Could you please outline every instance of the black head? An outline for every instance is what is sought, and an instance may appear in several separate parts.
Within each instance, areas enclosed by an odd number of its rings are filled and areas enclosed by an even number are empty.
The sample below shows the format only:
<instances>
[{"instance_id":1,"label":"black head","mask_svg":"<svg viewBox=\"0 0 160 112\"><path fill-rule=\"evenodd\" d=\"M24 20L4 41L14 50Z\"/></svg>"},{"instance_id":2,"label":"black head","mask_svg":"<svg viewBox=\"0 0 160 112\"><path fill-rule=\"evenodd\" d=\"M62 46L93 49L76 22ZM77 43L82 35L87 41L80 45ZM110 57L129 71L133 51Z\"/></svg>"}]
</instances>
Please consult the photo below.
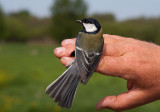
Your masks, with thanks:
<instances>
[{"instance_id":1,"label":"black head","mask_svg":"<svg viewBox=\"0 0 160 112\"><path fill-rule=\"evenodd\" d=\"M98 33L101 28L101 26L98 22L97 20L90 18L86 18L82 20L77 20L77 22L81 23L83 25L83 29L82 32L94 34Z\"/></svg>"}]
</instances>

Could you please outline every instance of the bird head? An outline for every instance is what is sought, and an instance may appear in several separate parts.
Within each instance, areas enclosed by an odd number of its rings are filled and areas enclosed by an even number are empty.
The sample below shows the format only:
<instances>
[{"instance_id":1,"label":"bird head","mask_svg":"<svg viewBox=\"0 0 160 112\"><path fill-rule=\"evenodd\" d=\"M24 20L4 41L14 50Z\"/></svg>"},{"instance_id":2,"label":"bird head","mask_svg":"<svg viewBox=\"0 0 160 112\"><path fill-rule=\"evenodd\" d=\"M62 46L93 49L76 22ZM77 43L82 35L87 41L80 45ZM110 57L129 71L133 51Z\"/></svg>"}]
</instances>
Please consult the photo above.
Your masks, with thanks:
<instances>
[{"instance_id":1,"label":"bird head","mask_svg":"<svg viewBox=\"0 0 160 112\"><path fill-rule=\"evenodd\" d=\"M101 26L98 22L97 20L90 18L86 18L82 20L77 20L77 22L83 25L83 29L82 32L94 34L98 33L101 28Z\"/></svg>"}]
</instances>

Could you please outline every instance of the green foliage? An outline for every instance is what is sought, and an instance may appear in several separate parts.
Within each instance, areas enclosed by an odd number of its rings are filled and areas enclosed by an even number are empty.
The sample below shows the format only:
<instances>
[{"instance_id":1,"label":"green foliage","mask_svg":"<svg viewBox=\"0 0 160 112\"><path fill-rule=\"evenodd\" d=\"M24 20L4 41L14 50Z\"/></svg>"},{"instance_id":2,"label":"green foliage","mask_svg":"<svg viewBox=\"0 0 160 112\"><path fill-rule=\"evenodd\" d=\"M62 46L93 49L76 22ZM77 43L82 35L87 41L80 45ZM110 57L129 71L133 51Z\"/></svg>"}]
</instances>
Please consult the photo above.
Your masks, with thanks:
<instances>
[{"instance_id":1,"label":"green foliage","mask_svg":"<svg viewBox=\"0 0 160 112\"><path fill-rule=\"evenodd\" d=\"M4 15L0 4L0 39L3 39L5 34L5 26Z\"/></svg>"},{"instance_id":2,"label":"green foliage","mask_svg":"<svg viewBox=\"0 0 160 112\"><path fill-rule=\"evenodd\" d=\"M83 0L55 0L52 9L51 8L52 13L52 17L48 18L40 19L30 14L27 10L23 10L6 15L2 14L4 13L0 5L0 40L15 41L26 41L29 39L38 38L42 38L47 37L51 35L56 41L62 41L63 39L76 37L78 33L82 28L81 28L80 24L76 23L76 19L81 19L85 17L87 9L87 6ZM106 13L108 14L94 14L92 17L96 19L101 23L103 30L104 34L105 33L127 37L130 37L139 39L153 42L159 44L160 44L160 31L159 33L160 25L160 17L158 18L147 18L145 17L135 18L123 21L117 21L114 15L110 13Z\"/></svg>"},{"instance_id":3,"label":"green foliage","mask_svg":"<svg viewBox=\"0 0 160 112\"><path fill-rule=\"evenodd\" d=\"M7 16L5 20L6 22L6 35L5 40L14 41L25 41L31 38L39 38L43 37L48 36L48 32L49 32L48 30L50 19L39 19L31 15L30 14L29 12L24 10L25 11L20 11L16 13L12 13Z\"/></svg>"},{"instance_id":4,"label":"green foliage","mask_svg":"<svg viewBox=\"0 0 160 112\"><path fill-rule=\"evenodd\" d=\"M106 13L108 14L94 14L93 17L94 18L98 20L98 21L102 21L111 22L116 21L116 20L115 16L111 13Z\"/></svg>"},{"instance_id":5,"label":"green foliage","mask_svg":"<svg viewBox=\"0 0 160 112\"><path fill-rule=\"evenodd\" d=\"M10 18L6 19L7 22L7 27L6 25L7 29L7 34L6 39L9 40L15 40L22 41L26 39L28 36L29 38L27 31L28 30L24 23L22 22L24 21L19 21L18 19L14 18Z\"/></svg>"},{"instance_id":6,"label":"green foliage","mask_svg":"<svg viewBox=\"0 0 160 112\"><path fill-rule=\"evenodd\" d=\"M31 14L26 10L19 10L21 11L14 13L16 12L10 13L11 16L18 17L27 18L31 17Z\"/></svg>"},{"instance_id":7,"label":"green foliage","mask_svg":"<svg viewBox=\"0 0 160 112\"><path fill-rule=\"evenodd\" d=\"M48 85L63 73L66 68L61 64L59 59L55 57L53 53L53 49L60 45L54 46L32 46L24 44L5 44L0 46L0 93L0 112L100 112L95 110L95 106L98 101L102 98L109 95L117 95L123 92L127 91L126 85L126 81L119 78L111 77L106 76L95 73L86 85L79 84L79 85L72 108L69 110L65 109L61 109L56 103L53 103L53 99L49 98L49 96L45 94L45 90ZM160 108L160 100L128 111L125 112L159 112ZM114 112L109 110L104 110L101 112Z\"/></svg>"},{"instance_id":8,"label":"green foliage","mask_svg":"<svg viewBox=\"0 0 160 112\"><path fill-rule=\"evenodd\" d=\"M137 19L132 19L124 21L119 22L115 21L110 21L102 20L100 21L103 29L103 32L106 33L114 35L120 35L120 36L136 38L138 39L147 41L152 42L159 44L160 44L160 31L159 33L160 25L160 18L148 18L150 19L144 18L135 18Z\"/></svg>"},{"instance_id":9,"label":"green foliage","mask_svg":"<svg viewBox=\"0 0 160 112\"><path fill-rule=\"evenodd\" d=\"M84 17L86 13L87 7L83 0L55 0L54 4L51 10L52 12L52 18L51 33L54 38L60 41L61 41L66 38L70 38L76 36L78 35L76 34L80 31L80 27L79 24L77 24L75 20L84 18Z\"/></svg>"}]
</instances>

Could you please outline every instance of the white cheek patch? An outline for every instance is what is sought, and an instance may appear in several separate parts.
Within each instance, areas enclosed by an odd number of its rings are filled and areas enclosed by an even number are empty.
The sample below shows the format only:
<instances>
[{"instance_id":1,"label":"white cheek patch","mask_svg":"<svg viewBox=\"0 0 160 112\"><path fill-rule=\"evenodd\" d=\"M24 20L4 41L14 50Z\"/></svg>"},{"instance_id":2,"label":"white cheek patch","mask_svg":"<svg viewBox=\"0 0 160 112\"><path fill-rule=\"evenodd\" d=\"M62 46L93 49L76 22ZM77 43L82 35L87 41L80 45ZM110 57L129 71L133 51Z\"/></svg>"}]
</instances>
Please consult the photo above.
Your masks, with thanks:
<instances>
[{"instance_id":1,"label":"white cheek patch","mask_svg":"<svg viewBox=\"0 0 160 112\"><path fill-rule=\"evenodd\" d=\"M97 30L96 26L94 24L84 23L83 24L87 32L93 32Z\"/></svg>"}]
</instances>

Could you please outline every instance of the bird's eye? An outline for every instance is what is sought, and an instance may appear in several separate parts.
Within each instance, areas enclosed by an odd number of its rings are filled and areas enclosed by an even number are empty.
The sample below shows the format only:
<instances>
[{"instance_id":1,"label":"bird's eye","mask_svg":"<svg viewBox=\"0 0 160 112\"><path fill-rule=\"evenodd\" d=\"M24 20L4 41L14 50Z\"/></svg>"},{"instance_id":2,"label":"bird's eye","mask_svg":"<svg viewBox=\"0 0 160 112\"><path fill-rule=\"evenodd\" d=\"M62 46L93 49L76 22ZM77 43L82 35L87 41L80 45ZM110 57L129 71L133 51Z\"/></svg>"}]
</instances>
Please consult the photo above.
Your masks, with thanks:
<instances>
[{"instance_id":1,"label":"bird's eye","mask_svg":"<svg viewBox=\"0 0 160 112\"><path fill-rule=\"evenodd\" d=\"M86 19L84 22L87 23L91 23Z\"/></svg>"}]
</instances>

